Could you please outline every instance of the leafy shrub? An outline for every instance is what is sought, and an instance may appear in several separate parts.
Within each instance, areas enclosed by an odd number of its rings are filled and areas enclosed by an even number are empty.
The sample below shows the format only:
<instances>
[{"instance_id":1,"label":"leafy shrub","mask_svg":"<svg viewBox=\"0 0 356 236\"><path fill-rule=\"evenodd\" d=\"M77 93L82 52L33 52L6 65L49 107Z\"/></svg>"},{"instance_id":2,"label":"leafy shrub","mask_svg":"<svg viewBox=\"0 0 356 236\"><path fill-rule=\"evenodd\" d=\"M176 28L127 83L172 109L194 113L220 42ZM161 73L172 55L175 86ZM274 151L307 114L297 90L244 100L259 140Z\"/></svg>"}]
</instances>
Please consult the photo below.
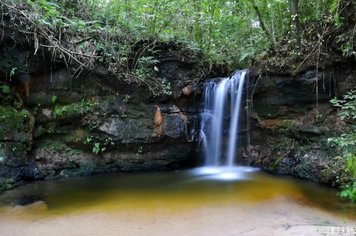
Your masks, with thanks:
<instances>
[{"instance_id":1,"label":"leafy shrub","mask_svg":"<svg viewBox=\"0 0 356 236\"><path fill-rule=\"evenodd\" d=\"M352 201L356 201L356 124L355 126L356 118L356 91L350 91L341 99L335 99L331 100L332 104L340 109L339 114L342 119L349 124L349 128L348 132L342 134L338 137L329 138L329 143L333 146L338 148L341 150L342 154L346 161L346 171L350 179L349 183L344 186L340 194L342 197L346 197L352 200Z\"/></svg>"}]
</instances>

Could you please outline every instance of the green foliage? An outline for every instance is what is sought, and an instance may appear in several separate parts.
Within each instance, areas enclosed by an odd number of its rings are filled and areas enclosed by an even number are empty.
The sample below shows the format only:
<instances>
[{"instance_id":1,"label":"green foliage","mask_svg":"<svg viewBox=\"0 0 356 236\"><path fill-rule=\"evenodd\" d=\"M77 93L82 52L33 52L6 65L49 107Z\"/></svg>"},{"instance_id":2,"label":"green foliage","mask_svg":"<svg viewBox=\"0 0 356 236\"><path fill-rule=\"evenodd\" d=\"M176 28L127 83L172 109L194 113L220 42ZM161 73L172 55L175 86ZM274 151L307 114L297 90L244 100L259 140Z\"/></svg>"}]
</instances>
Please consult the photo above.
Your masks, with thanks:
<instances>
[{"instance_id":1,"label":"green foliage","mask_svg":"<svg viewBox=\"0 0 356 236\"><path fill-rule=\"evenodd\" d=\"M329 138L328 141L331 145L335 147L339 147L349 149L353 149L356 145L356 133L352 132L350 133L345 133L340 135L339 137ZM354 131L355 127L353 127L353 129Z\"/></svg>"},{"instance_id":2,"label":"green foliage","mask_svg":"<svg viewBox=\"0 0 356 236\"><path fill-rule=\"evenodd\" d=\"M347 157L347 159L346 166L348 171L350 171L350 174L355 177L356 177L356 155L350 153Z\"/></svg>"},{"instance_id":3,"label":"green foliage","mask_svg":"<svg viewBox=\"0 0 356 236\"><path fill-rule=\"evenodd\" d=\"M14 107L6 106L1 106L0 104L0 119L1 131L5 130L9 130L18 131L16 130L23 131L27 131L33 127L29 127L30 116L31 116L29 112L28 111L24 109L20 110L16 110Z\"/></svg>"},{"instance_id":4,"label":"green foliage","mask_svg":"<svg viewBox=\"0 0 356 236\"><path fill-rule=\"evenodd\" d=\"M5 95L9 94L11 91L10 87L7 85L2 85L1 87L0 85L1 91L1 92Z\"/></svg>"},{"instance_id":5,"label":"green foliage","mask_svg":"<svg viewBox=\"0 0 356 236\"><path fill-rule=\"evenodd\" d=\"M349 91L341 100L336 99L332 99L331 102L333 105L341 109L341 111L339 114L343 120L356 121L356 90L351 90L353 91Z\"/></svg>"},{"instance_id":6,"label":"green foliage","mask_svg":"<svg viewBox=\"0 0 356 236\"><path fill-rule=\"evenodd\" d=\"M344 15L346 6L351 0L322 0L310 1L300 0L298 6L298 19L300 23L300 32L293 32L293 18L289 1L275 0L270 1L260 0L223 1L209 0L184 0L180 1L170 0L127 0L123 1L105 0L0 0L1 6L5 6L2 15L12 19L12 28L20 28L21 33L26 33L29 39L34 39L35 52L39 52L41 47L51 52L55 60L61 60L78 73L83 69L94 69L98 61L105 65L118 78L128 82L148 86L154 95L171 95L171 85L164 78L160 78L154 46L156 41L171 41L184 42L183 46L195 53L203 52L204 60L215 63L228 65L230 69L252 65L253 61L268 57L270 64L276 63L280 68L306 61L319 65L321 55L327 56L332 45L328 40L336 35L336 44L345 57L355 56L355 29L339 30L349 22ZM0 59L0 70L11 77L27 69L27 55L14 59L12 53L4 52L4 57ZM152 45L139 44L143 41L152 41ZM295 40L292 35L297 33L301 40ZM274 62L274 57L279 59ZM286 58L292 58L289 62Z\"/></svg>"},{"instance_id":7,"label":"green foliage","mask_svg":"<svg viewBox=\"0 0 356 236\"><path fill-rule=\"evenodd\" d=\"M53 112L55 118L58 119L64 119L73 116L82 115L84 114L92 111L98 107L98 103L96 101L87 99L82 99L79 103L75 103L67 105L56 105Z\"/></svg>"},{"instance_id":8,"label":"green foliage","mask_svg":"<svg viewBox=\"0 0 356 236\"><path fill-rule=\"evenodd\" d=\"M353 182L353 183L349 185L345 185L344 189L341 191L340 196L343 197L350 199L353 201L356 201L356 181Z\"/></svg>"},{"instance_id":9,"label":"green foliage","mask_svg":"<svg viewBox=\"0 0 356 236\"><path fill-rule=\"evenodd\" d=\"M114 145L115 145L112 138L108 137L101 141L95 140L95 137L91 136L89 136L82 142L85 144L91 144L92 146L92 153L96 154L97 155L100 153L104 152L110 147Z\"/></svg>"},{"instance_id":10,"label":"green foliage","mask_svg":"<svg viewBox=\"0 0 356 236\"><path fill-rule=\"evenodd\" d=\"M356 91L350 91L341 99L335 99L331 100L332 104L340 109L339 116L344 120L350 124L348 132L342 134L338 137L330 138L328 140L329 144L341 150L343 157L346 161L346 171L350 179L349 184L346 184L340 195L343 197L347 197L353 201L356 201L356 124L355 126L356 118Z\"/></svg>"},{"instance_id":11,"label":"green foliage","mask_svg":"<svg viewBox=\"0 0 356 236\"><path fill-rule=\"evenodd\" d=\"M126 94L124 97L123 101L124 103L128 103L130 101L131 97L130 95Z\"/></svg>"},{"instance_id":12,"label":"green foliage","mask_svg":"<svg viewBox=\"0 0 356 236\"><path fill-rule=\"evenodd\" d=\"M93 153L97 155L98 154L99 154L101 150L100 143L94 143L94 145L92 151Z\"/></svg>"},{"instance_id":13,"label":"green foliage","mask_svg":"<svg viewBox=\"0 0 356 236\"><path fill-rule=\"evenodd\" d=\"M306 48L305 53L301 53L299 46L306 45L311 41L311 47L315 47L315 41L319 40L320 44L325 44L323 36L332 34L328 26L340 27L345 23L341 13L346 7L341 7L343 3L350 0L331 0L299 1L298 8L298 19L302 27L299 35L302 41L298 44L294 39L291 24L293 17L288 1L276 0L271 1L259 0L224 1L208 0L184 0L180 1L170 0L127 0L123 1L109 0L26 0L2 0L8 8L8 13L14 18L19 17L19 21L26 26L26 30L35 40L35 46L44 47L52 51L54 55L68 63L72 63L80 69L87 67L91 69L95 66L95 62L99 61L106 65L118 78L137 83L147 85L155 95L160 95L161 88L159 80L155 76L157 61L147 52L135 56L137 42L147 39L154 41L175 41L188 42L187 46L197 49L203 52L207 60L221 64L226 64L232 68L250 65L254 59L259 59L265 56L270 47L275 48L278 44L281 48L287 46L290 57L306 56L312 50L316 52L315 48ZM340 34L338 38L341 52L346 56L355 55L355 31L351 30Z\"/></svg>"},{"instance_id":14,"label":"green foliage","mask_svg":"<svg viewBox=\"0 0 356 236\"><path fill-rule=\"evenodd\" d=\"M57 97L58 96L55 95L51 96L51 101L53 105L57 100Z\"/></svg>"}]
</instances>

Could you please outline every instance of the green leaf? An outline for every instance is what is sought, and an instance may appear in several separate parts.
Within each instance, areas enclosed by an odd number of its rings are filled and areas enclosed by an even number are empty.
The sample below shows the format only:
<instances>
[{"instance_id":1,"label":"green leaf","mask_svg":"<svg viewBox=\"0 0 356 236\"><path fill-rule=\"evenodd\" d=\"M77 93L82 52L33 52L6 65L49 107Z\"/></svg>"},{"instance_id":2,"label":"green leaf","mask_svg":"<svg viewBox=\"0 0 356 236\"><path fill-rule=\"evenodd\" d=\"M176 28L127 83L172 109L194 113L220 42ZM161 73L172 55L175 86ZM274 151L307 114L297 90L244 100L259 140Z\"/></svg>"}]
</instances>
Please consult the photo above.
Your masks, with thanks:
<instances>
[{"instance_id":1,"label":"green leaf","mask_svg":"<svg viewBox=\"0 0 356 236\"><path fill-rule=\"evenodd\" d=\"M2 85L1 87L0 85L1 90L4 95L10 94L11 91L10 86L6 85Z\"/></svg>"}]
</instances>

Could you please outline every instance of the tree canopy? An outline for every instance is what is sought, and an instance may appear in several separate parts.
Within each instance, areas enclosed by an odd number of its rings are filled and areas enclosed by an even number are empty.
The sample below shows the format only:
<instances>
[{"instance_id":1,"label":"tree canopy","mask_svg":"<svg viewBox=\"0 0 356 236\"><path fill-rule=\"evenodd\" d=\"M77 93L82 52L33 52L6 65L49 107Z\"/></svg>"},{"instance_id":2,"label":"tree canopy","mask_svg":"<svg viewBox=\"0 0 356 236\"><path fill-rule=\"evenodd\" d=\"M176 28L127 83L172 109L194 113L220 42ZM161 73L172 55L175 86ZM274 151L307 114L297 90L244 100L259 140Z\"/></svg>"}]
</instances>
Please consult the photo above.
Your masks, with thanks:
<instances>
[{"instance_id":1,"label":"tree canopy","mask_svg":"<svg viewBox=\"0 0 356 236\"><path fill-rule=\"evenodd\" d=\"M313 63L317 65L319 59L308 55L311 51L319 55L328 54L334 40L330 43L330 38L336 39L336 49L346 57L356 57L355 42L355 3L351 0L243 0L80 0L0 0L3 11L9 15L21 15L24 20L37 25L31 27L35 36L41 36L51 42L45 44L35 40L36 47L49 47L60 49L63 56L78 62L84 66L87 59L91 57L109 62L114 61L124 62L127 58L121 54L128 51L130 46L143 39L166 41L173 40L185 42L193 49L202 50L207 59L222 64L226 64L233 68L251 65L252 61L276 54L283 58L288 57L296 58L300 61L313 58ZM112 64L114 70L121 66ZM76 52L70 56L72 51ZM62 43L65 38L66 42Z\"/></svg>"}]
</instances>

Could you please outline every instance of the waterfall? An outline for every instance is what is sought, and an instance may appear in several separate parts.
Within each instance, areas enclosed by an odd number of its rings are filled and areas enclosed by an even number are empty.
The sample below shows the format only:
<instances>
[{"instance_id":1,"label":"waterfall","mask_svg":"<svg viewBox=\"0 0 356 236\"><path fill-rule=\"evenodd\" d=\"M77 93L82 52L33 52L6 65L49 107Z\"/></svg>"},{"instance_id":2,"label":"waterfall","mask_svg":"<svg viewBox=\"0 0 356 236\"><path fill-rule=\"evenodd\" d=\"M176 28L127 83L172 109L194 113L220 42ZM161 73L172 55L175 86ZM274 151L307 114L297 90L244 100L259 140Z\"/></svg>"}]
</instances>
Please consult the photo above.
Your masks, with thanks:
<instances>
[{"instance_id":1,"label":"waterfall","mask_svg":"<svg viewBox=\"0 0 356 236\"><path fill-rule=\"evenodd\" d=\"M226 78L219 81L210 81L206 83L204 90L204 109L201 115L201 137L205 160L205 166L218 166L233 167L236 162L236 151L237 149L241 108L243 89L247 70L242 70L234 73L232 77Z\"/></svg>"}]
</instances>

